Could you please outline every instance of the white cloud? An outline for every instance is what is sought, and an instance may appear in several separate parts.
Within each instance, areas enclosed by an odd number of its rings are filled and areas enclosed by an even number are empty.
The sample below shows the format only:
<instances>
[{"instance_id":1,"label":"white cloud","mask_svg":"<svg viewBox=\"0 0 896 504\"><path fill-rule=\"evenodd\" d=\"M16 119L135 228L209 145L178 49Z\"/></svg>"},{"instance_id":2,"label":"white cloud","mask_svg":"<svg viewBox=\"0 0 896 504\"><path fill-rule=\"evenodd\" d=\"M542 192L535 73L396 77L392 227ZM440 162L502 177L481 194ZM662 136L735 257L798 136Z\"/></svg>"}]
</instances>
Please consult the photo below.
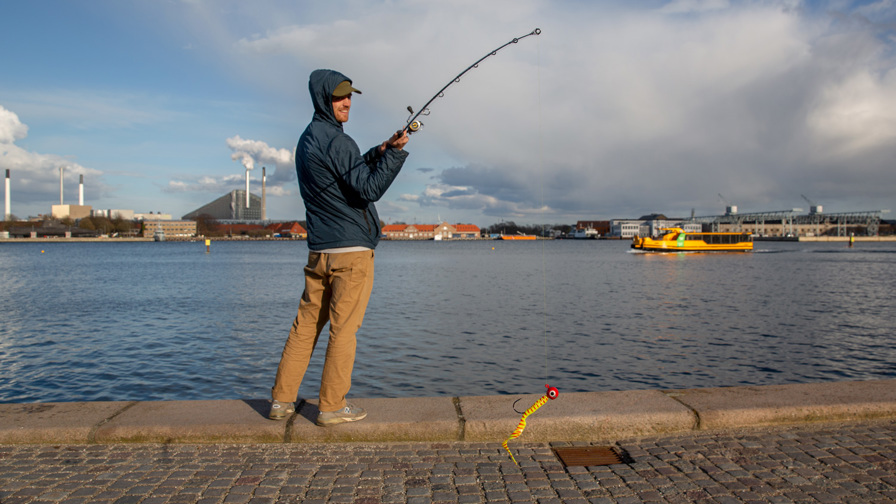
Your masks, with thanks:
<instances>
[{"instance_id":1,"label":"white cloud","mask_svg":"<svg viewBox=\"0 0 896 504\"><path fill-rule=\"evenodd\" d=\"M20 122L17 114L0 106L0 144L11 144L18 140L25 138L27 135L28 127Z\"/></svg>"},{"instance_id":2,"label":"white cloud","mask_svg":"<svg viewBox=\"0 0 896 504\"><path fill-rule=\"evenodd\" d=\"M819 93L817 107L811 111L807 119L808 126L816 135L821 153L839 157L848 156L896 143L896 71L892 70L881 78L866 72L857 73L848 77L845 81L827 87Z\"/></svg>"},{"instance_id":3,"label":"white cloud","mask_svg":"<svg viewBox=\"0 0 896 504\"><path fill-rule=\"evenodd\" d=\"M257 140L242 139L239 135L226 139L227 146L233 151L231 159L238 161L248 170L252 170L256 164L274 165L277 171L268 179L275 185L295 179L293 171L295 164L293 152L284 148L275 148L270 146L265 142Z\"/></svg>"},{"instance_id":4,"label":"white cloud","mask_svg":"<svg viewBox=\"0 0 896 504\"><path fill-rule=\"evenodd\" d=\"M60 155L31 152L16 145L16 141L26 139L28 132L28 126L20 122L17 114L0 105L0 169L10 169L11 175L13 213L17 212L18 202L25 200L41 200L46 202L45 212L49 213L50 205L58 203L59 191L59 168L63 167L64 185L76 188L81 174L85 176L85 185L89 185L94 194L100 194L106 190L101 178L102 172L87 168Z\"/></svg>"}]
</instances>

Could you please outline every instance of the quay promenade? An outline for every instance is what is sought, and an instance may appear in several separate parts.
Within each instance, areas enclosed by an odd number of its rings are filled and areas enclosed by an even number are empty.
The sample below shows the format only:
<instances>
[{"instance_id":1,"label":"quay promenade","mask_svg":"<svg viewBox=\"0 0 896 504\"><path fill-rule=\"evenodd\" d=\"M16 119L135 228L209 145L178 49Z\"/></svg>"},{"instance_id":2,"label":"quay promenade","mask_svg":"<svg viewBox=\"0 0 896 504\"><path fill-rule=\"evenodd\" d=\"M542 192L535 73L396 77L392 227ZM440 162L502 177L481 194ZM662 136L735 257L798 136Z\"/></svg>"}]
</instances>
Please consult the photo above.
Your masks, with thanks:
<instances>
[{"instance_id":1,"label":"quay promenade","mask_svg":"<svg viewBox=\"0 0 896 504\"><path fill-rule=\"evenodd\" d=\"M267 421L265 400L0 404L0 503L254 503L319 502L366 503L505 502L636 503L640 502L773 503L829 502L896 503L896 379L772 386L561 394L529 417L525 432L509 444L520 466L515 465L500 443L515 429L520 416L511 407L517 398L520 411L535 402L541 395L375 399L352 400L370 411L365 421L328 428L315 427L316 401L303 400L296 414L286 422ZM561 459L554 450L566 447L610 447L622 460L605 466Z\"/></svg>"}]
</instances>

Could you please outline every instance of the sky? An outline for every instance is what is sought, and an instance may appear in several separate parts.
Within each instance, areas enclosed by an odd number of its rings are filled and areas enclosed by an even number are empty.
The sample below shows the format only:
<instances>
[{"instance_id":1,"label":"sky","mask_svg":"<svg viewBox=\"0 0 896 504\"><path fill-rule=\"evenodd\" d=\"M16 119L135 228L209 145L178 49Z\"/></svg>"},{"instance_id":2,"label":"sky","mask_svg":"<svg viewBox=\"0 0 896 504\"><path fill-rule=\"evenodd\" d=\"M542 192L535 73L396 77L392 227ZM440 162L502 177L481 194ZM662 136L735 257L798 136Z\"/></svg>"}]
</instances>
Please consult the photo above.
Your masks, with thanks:
<instances>
[{"instance_id":1,"label":"sky","mask_svg":"<svg viewBox=\"0 0 896 504\"><path fill-rule=\"evenodd\" d=\"M66 204L78 204L78 176L84 175L85 203L95 208L170 213L176 219L244 184L248 167L252 193L261 194L261 166L267 170L267 218L277 220L305 219L293 159L296 141L314 114L306 85L311 70L330 67L347 75L364 94L355 97L346 130L365 151L408 123L408 105L416 111L466 67L503 44L539 28L542 32L507 46L465 74L429 106L423 129L411 136L407 163L377 207L385 223L472 223L483 227L503 221L537 225L637 217L654 212L678 217L718 215L734 204L741 213L786 210L820 204L827 213L896 208L896 0L864 1L736 0L385 0L381 1L211 0L34 0L0 5L0 169L10 169L11 213L20 218L48 213L59 200L59 166L63 167Z\"/></svg>"}]
</instances>

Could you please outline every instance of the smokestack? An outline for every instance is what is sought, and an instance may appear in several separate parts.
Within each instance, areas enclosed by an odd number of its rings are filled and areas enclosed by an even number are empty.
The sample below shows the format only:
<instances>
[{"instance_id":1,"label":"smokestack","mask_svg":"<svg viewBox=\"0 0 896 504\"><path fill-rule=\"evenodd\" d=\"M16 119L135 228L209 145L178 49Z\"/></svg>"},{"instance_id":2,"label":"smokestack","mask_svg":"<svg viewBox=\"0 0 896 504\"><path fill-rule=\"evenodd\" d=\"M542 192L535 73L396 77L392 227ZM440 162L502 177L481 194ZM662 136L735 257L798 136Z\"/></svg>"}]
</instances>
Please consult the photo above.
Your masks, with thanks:
<instances>
[{"instance_id":1,"label":"smokestack","mask_svg":"<svg viewBox=\"0 0 896 504\"><path fill-rule=\"evenodd\" d=\"M261 213L261 217L262 221L266 221L266 171L265 167L262 167L262 190Z\"/></svg>"},{"instance_id":2,"label":"smokestack","mask_svg":"<svg viewBox=\"0 0 896 504\"><path fill-rule=\"evenodd\" d=\"M246 174L246 208L248 209L250 206L250 188L249 175L250 171L247 167Z\"/></svg>"},{"instance_id":3,"label":"smokestack","mask_svg":"<svg viewBox=\"0 0 896 504\"><path fill-rule=\"evenodd\" d=\"M10 190L10 170L6 168L5 187L5 207L4 220L9 220L11 215Z\"/></svg>"},{"instance_id":4,"label":"smokestack","mask_svg":"<svg viewBox=\"0 0 896 504\"><path fill-rule=\"evenodd\" d=\"M83 175L84 174L80 175L79 186L79 205L83 206L84 204L84 192L83 179Z\"/></svg>"},{"instance_id":5,"label":"smokestack","mask_svg":"<svg viewBox=\"0 0 896 504\"><path fill-rule=\"evenodd\" d=\"M63 194L63 177L64 167L60 165L59 169L60 177L60 205L64 205Z\"/></svg>"}]
</instances>

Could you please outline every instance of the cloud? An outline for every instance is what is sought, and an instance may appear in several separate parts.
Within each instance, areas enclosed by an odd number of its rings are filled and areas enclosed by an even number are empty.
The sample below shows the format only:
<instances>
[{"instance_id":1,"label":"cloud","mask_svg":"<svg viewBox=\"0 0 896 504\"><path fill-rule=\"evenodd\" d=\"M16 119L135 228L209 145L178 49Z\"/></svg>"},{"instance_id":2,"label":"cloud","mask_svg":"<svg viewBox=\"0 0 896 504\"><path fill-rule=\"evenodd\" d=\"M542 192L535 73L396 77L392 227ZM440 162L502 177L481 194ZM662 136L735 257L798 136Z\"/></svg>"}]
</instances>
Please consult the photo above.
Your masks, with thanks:
<instances>
[{"instance_id":1,"label":"cloud","mask_svg":"<svg viewBox=\"0 0 896 504\"><path fill-rule=\"evenodd\" d=\"M231 159L240 161L247 170L252 170L256 164L271 165L275 166L275 172L268 178L268 182L276 185L295 180L295 164L293 152L283 148L273 148L263 141L244 139L237 135L226 140L227 145L233 152Z\"/></svg>"},{"instance_id":2,"label":"cloud","mask_svg":"<svg viewBox=\"0 0 896 504\"><path fill-rule=\"evenodd\" d=\"M730 6L728 0L675 0L668 3L657 11L664 14L674 14L697 13L725 9Z\"/></svg>"},{"instance_id":3,"label":"cloud","mask_svg":"<svg viewBox=\"0 0 896 504\"><path fill-rule=\"evenodd\" d=\"M85 183L94 194L101 194L107 190L101 179L102 172L82 166L61 155L31 152L18 146L15 142L27 138L29 127L20 121L17 114L0 105L0 169L9 169L11 177L13 212L15 214L18 201L46 201L45 211L49 213L50 205L58 203L59 191L59 168L63 167L64 182L70 187L76 187L81 174L85 176Z\"/></svg>"},{"instance_id":4,"label":"cloud","mask_svg":"<svg viewBox=\"0 0 896 504\"><path fill-rule=\"evenodd\" d=\"M188 179L170 180L163 190L168 193L187 193L196 192L200 193L221 194L227 193L236 188L242 187L245 181L244 175L236 174L229 174L217 177L207 176L192 177ZM265 190L267 196L292 196L290 189L283 185L274 185L267 183ZM254 184L253 192L260 192L261 177L255 178L250 177L250 184Z\"/></svg>"},{"instance_id":5,"label":"cloud","mask_svg":"<svg viewBox=\"0 0 896 504\"><path fill-rule=\"evenodd\" d=\"M746 212L802 205L803 193L834 211L833 200L855 207L887 205L896 189L892 160L896 155L895 2L891 1L708 0L552 2L542 0L345 2L337 1L315 5L275 2L249 6L230 0L193 0L160 6L188 38L176 41L178 49L190 43L189 56L204 67L218 64L226 87L240 96L241 114L222 115L219 122L232 131L263 131L266 141L227 137L228 153L245 167L274 166L268 188L295 188L294 166L289 150L271 146L292 144L311 113L306 87L308 72L319 67L335 68L349 75L365 93L354 104L347 131L363 150L383 140L407 119L407 105L418 108L462 70L494 48L539 26L543 34L511 44L473 69L430 104L425 128L411 138L408 162L379 207L401 213L382 217L409 220L415 209L452 208L467 222L484 215L534 222L635 216L656 211L671 214L720 212L719 192ZM232 181L203 167L204 174L178 175L165 187L168 192L229 190L241 186L242 172ZM129 116L127 98L100 109L105 122L119 114L123 125L154 124L153 106ZM48 101L55 115L77 100ZM252 114L268 131L247 123Z\"/></svg>"},{"instance_id":6,"label":"cloud","mask_svg":"<svg viewBox=\"0 0 896 504\"><path fill-rule=\"evenodd\" d=\"M886 159L896 157L896 68L888 42L860 24L839 24L827 13L812 16L788 3L672 2L661 12L624 10L606 18L583 12L580 19L562 18L563 31L543 29L540 67L526 68L525 61L510 61L517 53L501 55L499 79L492 79L484 63L475 78L485 80L456 90L465 97L450 96L455 107L435 108L422 135L437 134L455 158L470 160L465 164L441 169L417 196L420 205L474 208L490 216L506 211L535 222L547 215L622 217L657 211L686 215L694 206L703 214L721 211L720 192L746 212L799 206L801 193L810 192L816 200L840 200L847 190L861 206L866 199L883 200L896 184L896 176ZM501 81L515 84L483 99L475 95L477 86L501 86ZM479 120L479 110L500 111L493 121ZM537 77L539 90L527 95ZM667 16L673 10L690 16ZM829 183L850 178L847 185Z\"/></svg>"},{"instance_id":7,"label":"cloud","mask_svg":"<svg viewBox=\"0 0 896 504\"><path fill-rule=\"evenodd\" d=\"M11 144L18 140L25 138L27 135L28 127L20 122L17 114L0 106L0 144Z\"/></svg>"},{"instance_id":8,"label":"cloud","mask_svg":"<svg viewBox=\"0 0 896 504\"><path fill-rule=\"evenodd\" d=\"M258 165L275 168L272 174L267 174L265 189L266 195L276 197L293 195L292 188L295 183L294 154L287 149L270 147L265 141L246 139L236 135L226 139L226 144L232 152L231 159L238 161L248 170L252 170ZM170 180L163 190L168 193L188 193L192 192L216 194L222 194L244 185L245 173L231 173L217 176L204 175L184 176ZM254 177L250 176L250 184L255 192L260 192L261 173Z\"/></svg>"}]
</instances>

